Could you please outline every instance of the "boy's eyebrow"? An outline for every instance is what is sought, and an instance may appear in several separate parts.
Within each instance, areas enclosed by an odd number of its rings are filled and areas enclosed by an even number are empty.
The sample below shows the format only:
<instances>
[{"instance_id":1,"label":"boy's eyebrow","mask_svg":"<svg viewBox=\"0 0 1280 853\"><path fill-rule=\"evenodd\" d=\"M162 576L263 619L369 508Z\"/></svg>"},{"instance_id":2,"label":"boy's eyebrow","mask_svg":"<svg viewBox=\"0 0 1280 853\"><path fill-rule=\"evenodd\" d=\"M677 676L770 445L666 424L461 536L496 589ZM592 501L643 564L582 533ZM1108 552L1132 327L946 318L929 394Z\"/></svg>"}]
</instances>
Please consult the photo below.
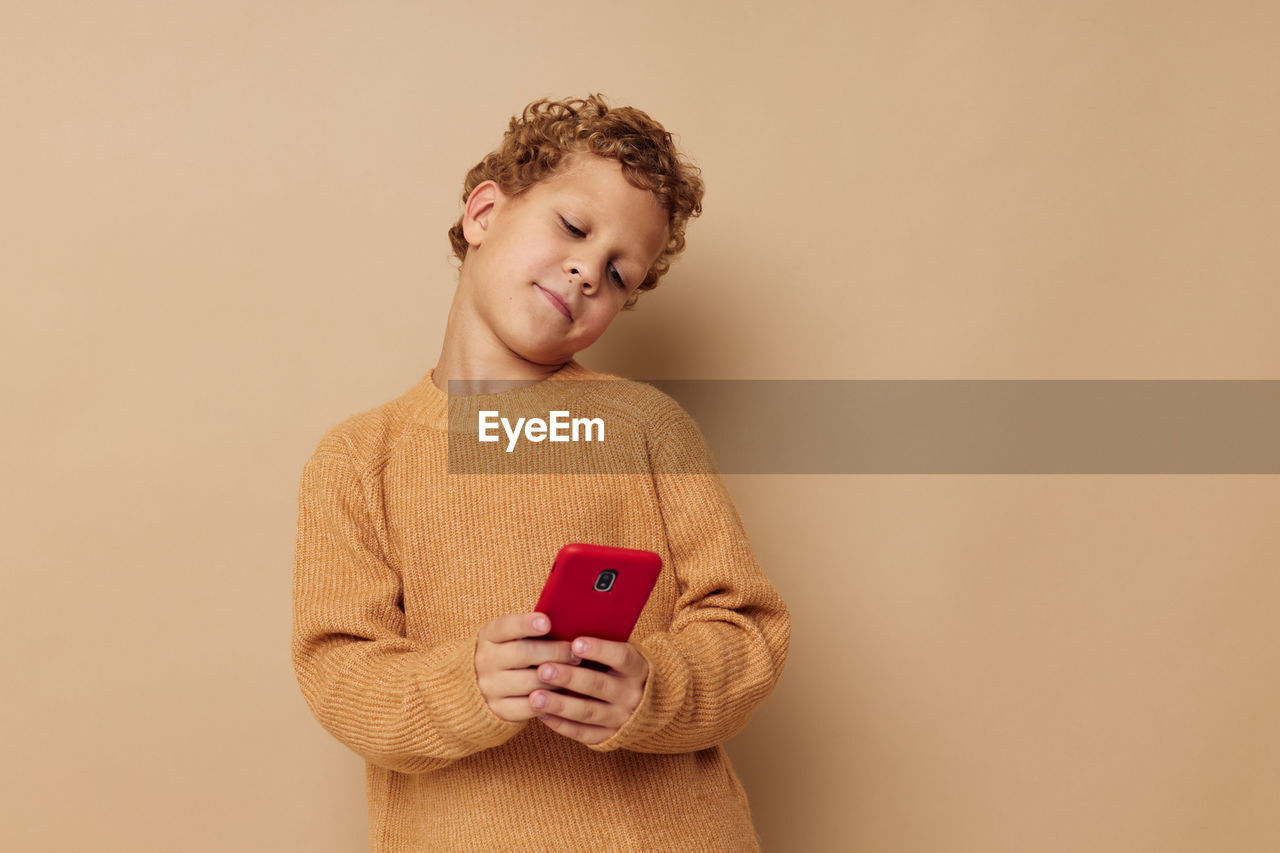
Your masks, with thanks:
<instances>
[{"instance_id":1,"label":"boy's eyebrow","mask_svg":"<svg viewBox=\"0 0 1280 853\"><path fill-rule=\"evenodd\" d=\"M566 188L562 191L561 195L567 199L570 204L582 204L588 206L592 212L598 209L596 204L594 203L589 194L584 193L578 190Z\"/></svg>"}]
</instances>

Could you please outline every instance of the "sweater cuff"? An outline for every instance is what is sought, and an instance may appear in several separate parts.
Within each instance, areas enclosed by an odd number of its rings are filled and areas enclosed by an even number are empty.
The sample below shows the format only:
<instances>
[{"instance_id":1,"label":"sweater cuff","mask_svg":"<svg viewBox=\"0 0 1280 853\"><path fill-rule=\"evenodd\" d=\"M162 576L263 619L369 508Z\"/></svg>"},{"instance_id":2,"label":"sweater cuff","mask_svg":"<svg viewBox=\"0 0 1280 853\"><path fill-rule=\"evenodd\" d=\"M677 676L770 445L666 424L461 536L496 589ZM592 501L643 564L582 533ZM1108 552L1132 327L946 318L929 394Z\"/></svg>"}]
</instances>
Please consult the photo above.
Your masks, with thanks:
<instances>
[{"instance_id":1,"label":"sweater cuff","mask_svg":"<svg viewBox=\"0 0 1280 853\"><path fill-rule=\"evenodd\" d=\"M527 721L509 722L501 719L492 712L479 689L474 661L475 640L463 640L434 649L433 659L420 677L419 688L438 731L451 733L458 740L458 751L465 755L501 745L527 725Z\"/></svg>"},{"instance_id":2,"label":"sweater cuff","mask_svg":"<svg viewBox=\"0 0 1280 853\"><path fill-rule=\"evenodd\" d=\"M689 668L668 634L655 634L632 643L649 664L649 673L640 703L626 723L610 738L589 748L599 752L609 752L621 749L637 749L648 752L681 752L679 745L669 744L665 749L656 735L667 727L683 705L689 686Z\"/></svg>"}]
</instances>

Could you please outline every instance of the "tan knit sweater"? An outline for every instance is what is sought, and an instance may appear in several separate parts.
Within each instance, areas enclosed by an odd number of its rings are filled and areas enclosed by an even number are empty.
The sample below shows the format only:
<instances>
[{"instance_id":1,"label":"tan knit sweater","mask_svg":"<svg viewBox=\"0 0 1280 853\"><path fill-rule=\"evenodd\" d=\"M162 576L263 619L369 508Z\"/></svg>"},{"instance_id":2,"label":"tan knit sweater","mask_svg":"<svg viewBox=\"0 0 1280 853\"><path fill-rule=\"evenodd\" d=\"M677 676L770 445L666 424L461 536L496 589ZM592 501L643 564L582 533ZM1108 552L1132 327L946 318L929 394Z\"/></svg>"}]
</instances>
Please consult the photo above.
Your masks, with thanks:
<instances>
[{"instance_id":1,"label":"tan knit sweater","mask_svg":"<svg viewBox=\"0 0 1280 853\"><path fill-rule=\"evenodd\" d=\"M373 851L738 851L758 849L744 792L720 744L739 731L776 683L787 653L790 623L785 605L758 567L743 528L695 424L677 404L650 386L600 374L571 362L546 381L498 394L450 397L435 387L430 373L397 400L347 420L326 434L302 473L295 570L293 657L303 695L323 727L366 759L370 838ZM613 738L593 748L563 737L538 722L507 723L490 712L477 687L473 656L478 629L501 614L532 611L558 548L572 541L654 550L663 558L663 572L631 639L652 668L642 700L633 717ZM479 410L547 412L558 409L604 420L604 441L593 445L546 442L528 447L567 458L590 450L594 473L457 473L469 453L503 453L506 441L480 446L474 428Z\"/></svg>"}]
</instances>

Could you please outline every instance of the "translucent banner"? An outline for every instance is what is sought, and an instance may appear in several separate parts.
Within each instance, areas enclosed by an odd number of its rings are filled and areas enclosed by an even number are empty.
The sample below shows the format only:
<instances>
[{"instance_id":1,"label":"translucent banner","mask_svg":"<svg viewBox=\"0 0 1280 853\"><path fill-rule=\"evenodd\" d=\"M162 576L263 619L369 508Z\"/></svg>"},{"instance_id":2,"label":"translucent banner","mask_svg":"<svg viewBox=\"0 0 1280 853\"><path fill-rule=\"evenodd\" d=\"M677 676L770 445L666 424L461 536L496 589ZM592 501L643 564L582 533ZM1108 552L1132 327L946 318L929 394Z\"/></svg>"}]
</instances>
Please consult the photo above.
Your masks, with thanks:
<instances>
[{"instance_id":1,"label":"translucent banner","mask_svg":"<svg viewBox=\"0 0 1280 853\"><path fill-rule=\"evenodd\" d=\"M1280 380L655 380L647 383L677 401L696 423L722 474L1280 474ZM556 396L511 394L450 398L449 471L456 473L645 473L664 456L649 446L671 426L651 408L636 409L634 388L612 381L557 382ZM697 458L673 456L665 473L705 473L709 467Z\"/></svg>"}]
</instances>

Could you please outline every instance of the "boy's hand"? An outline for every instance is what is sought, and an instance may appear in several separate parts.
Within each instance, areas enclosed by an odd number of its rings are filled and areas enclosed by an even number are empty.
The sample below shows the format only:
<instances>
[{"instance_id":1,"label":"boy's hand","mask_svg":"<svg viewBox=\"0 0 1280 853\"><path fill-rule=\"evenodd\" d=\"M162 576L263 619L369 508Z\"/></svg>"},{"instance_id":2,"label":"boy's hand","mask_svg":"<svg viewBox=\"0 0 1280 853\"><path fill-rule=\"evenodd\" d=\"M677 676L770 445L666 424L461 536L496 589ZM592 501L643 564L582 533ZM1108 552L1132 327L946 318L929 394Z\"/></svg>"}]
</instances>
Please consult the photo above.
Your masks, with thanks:
<instances>
[{"instance_id":1,"label":"boy's hand","mask_svg":"<svg viewBox=\"0 0 1280 853\"><path fill-rule=\"evenodd\" d=\"M599 744L615 734L630 718L641 701L649 672L648 662L633 645L592 638L579 638L573 642L572 651L582 658L610 666L610 672L601 672L583 667L561 665L557 662L545 663L538 668L537 675L542 684L567 689L581 695L567 695L540 688L530 693L527 703L544 724L560 734L588 745Z\"/></svg>"},{"instance_id":2,"label":"boy's hand","mask_svg":"<svg viewBox=\"0 0 1280 853\"><path fill-rule=\"evenodd\" d=\"M541 713L530 706L529 694L541 685L535 666L549 662L568 664L576 663L568 642L536 639L550 631L550 621L543 613L503 615L484 626L477 637L474 660L479 689L490 709L499 718L509 722L516 722L530 719Z\"/></svg>"}]
</instances>

